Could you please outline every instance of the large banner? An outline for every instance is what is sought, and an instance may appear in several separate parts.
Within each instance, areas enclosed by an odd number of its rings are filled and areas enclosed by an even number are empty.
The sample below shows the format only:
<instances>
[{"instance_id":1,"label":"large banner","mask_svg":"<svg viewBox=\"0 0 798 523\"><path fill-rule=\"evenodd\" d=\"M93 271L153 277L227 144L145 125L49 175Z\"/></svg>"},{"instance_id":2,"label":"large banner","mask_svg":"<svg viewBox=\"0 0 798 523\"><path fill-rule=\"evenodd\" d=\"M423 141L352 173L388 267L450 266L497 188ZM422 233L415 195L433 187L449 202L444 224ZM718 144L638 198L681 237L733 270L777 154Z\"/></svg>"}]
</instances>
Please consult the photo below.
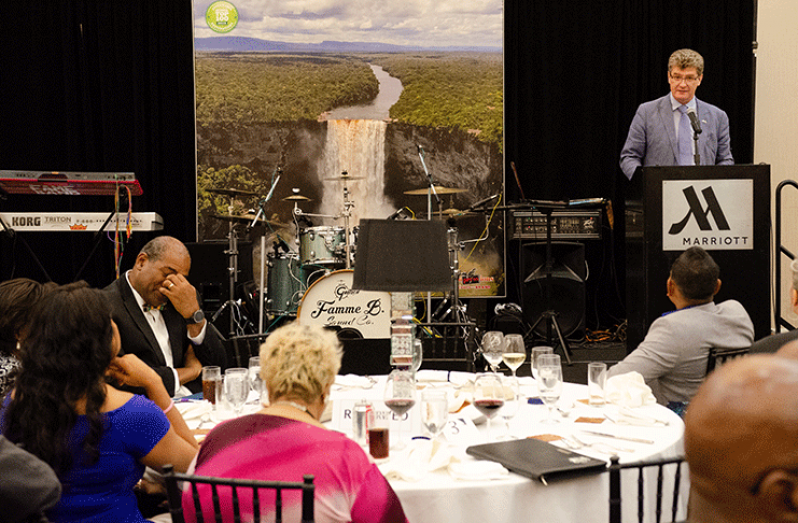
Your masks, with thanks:
<instances>
[{"instance_id":1,"label":"large banner","mask_svg":"<svg viewBox=\"0 0 798 523\"><path fill-rule=\"evenodd\" d=\"M361 218L446 219L457 233L461 296L505 296L505 248L503 213L493 209L503 203L503 0L426 0L415 2L324 0L195 0L196 90L200 240L224 239L233 232L240 238L267 235L268 255L273 262L297 258L303 268L292 272L290 277L305 278L312 268L335 269L346 265L345 252L350 251L350 266L357 260L357 226ZM253 265L258 266L262 257L256 247ZM429 181L433 181L436 195L430 194ZM487 199L477 210L473 205Z\"/></svg>"}]
</instances>

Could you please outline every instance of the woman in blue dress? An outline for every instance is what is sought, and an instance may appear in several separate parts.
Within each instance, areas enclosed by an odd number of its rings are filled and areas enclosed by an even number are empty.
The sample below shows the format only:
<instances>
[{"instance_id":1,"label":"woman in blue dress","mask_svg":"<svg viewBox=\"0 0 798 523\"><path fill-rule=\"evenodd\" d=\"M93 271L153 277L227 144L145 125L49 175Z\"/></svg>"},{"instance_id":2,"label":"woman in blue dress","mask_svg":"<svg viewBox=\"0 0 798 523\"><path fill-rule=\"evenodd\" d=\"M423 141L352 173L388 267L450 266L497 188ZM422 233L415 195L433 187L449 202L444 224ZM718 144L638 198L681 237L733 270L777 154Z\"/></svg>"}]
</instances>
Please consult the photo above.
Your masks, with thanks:
<instances>
[{"instance_id":1,"label":"woman in blue dress","mask_svg":"<svg viewBox=\"0 0 798 523\"><path fill-rule=\"evenodd\" d=\"M197 451L197 444L155 371L133 355L117 356L120 346L119 334L102 293L79 282L56 288L35 306L31 314L29 334L19 351L22 367L12 392L5 399L0 424L4 435L50 465L62 483L62 500L46 514L52 522L145 522L138 508L133 488L142 476L146 465L157 470L168 463L185 472ZM107 384L106 377L116 382L143 388L147 397L120 391Z\"/></svg>"}]
</instances>

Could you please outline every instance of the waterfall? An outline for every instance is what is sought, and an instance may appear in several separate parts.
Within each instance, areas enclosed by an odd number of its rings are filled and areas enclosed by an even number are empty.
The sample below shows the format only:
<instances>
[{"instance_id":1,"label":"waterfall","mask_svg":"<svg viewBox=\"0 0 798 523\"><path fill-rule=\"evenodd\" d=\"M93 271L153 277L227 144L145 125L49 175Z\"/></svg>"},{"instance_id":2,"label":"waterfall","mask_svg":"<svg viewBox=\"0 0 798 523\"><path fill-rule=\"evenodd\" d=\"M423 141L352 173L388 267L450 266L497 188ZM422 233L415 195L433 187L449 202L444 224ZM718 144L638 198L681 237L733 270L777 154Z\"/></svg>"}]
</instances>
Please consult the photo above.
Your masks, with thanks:
<instances>
[{"instance_id":1,"label":"waterfall","mask_svg":"<svg viewBox=\"0 0 798 523\"><path fill-rule=\"evenodd\" d=\"M349 199L355 204L351 211L350 226L357 226L361 218L387 218L395 209L384 193L385 181L385 139L387 123L381 120L356 120L342 119L327 121L327 134L321 161L320 175L323 186L323 197L319 212L323 214L338 215L343 212L343 192L344 182L326 179L338 176L345 170L352 179L348 181ZM337 220L334 225L343 226L343 220Z\"/></svg>"}]
</instances>

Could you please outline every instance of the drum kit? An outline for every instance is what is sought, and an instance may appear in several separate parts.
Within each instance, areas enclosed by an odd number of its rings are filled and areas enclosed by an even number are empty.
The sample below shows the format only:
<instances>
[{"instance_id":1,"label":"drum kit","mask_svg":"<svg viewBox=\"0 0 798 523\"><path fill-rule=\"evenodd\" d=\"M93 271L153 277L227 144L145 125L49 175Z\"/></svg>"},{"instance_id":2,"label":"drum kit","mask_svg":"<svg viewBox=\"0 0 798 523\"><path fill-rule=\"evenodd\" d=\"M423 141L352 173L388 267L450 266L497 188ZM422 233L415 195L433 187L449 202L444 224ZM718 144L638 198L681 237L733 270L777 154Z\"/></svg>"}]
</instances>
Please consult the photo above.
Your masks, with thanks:
<instances>
[{"instance_id":1,"label":"drum kit","mask_svg":"<svg viewBox=\"0 0 798 523\"><path fill-rule=\"evenodd\" d=\"M229 298L213 316L211 322L215 321L225 308L238 309L234 294L238 276L238 225L246 224L247 231L260 224L271 230L294 228L294 241L285 241L286 234L275 233L274 248L266 254L266 236L261 236L260 290L256 295L264 297L255 301L259 308L258 333L263 333L264 318L268 315L271 327L281 321L299 317L301 321L312 321L319 316L314 307L335 294L334 286L347 285L351 288L353 268L356 256L358 227L351 224L352 210L354 206L348 184L365 178L350 175L345 171L340 175L324 179L340 182L344 201L339 215L314 214L305 212L299 206L313 201L295 189L281 201L293 202L293 224L282 223L275 214L271 219L266 219L263 206L270 196L260 200L257 214L250 211L239 214L234 213L234 200L254 200L259 194L238 189L212 188L207 192L230 197L229 214L213 214L213 218L228 222L228 249L224 252L228 256ZM457 239L457 230L452 217L463 213L456 209L450 208L433 214L444 218L448 217L450 264L453 276L452 292L447 296L436 314L446 305L451 304L444 315L453 315L456 322L466 320L459 298L459 252L464 246ZM376 297L386 299L383 313L373 322L379 326L371 329L377 332L385 325L390 326L390 294L360 290L362 310ZM404 191L406 195L429 195L434 190L435 194L452 195L465 192L465 189L439 186ZM319 218L344 222L342 226L313 226L310 218ZM235 315L231 310L230 319L230 336L244 333L236 332ZM361 325L359 335L369 337L369 327Z\"/></svg>"}]
</instances>

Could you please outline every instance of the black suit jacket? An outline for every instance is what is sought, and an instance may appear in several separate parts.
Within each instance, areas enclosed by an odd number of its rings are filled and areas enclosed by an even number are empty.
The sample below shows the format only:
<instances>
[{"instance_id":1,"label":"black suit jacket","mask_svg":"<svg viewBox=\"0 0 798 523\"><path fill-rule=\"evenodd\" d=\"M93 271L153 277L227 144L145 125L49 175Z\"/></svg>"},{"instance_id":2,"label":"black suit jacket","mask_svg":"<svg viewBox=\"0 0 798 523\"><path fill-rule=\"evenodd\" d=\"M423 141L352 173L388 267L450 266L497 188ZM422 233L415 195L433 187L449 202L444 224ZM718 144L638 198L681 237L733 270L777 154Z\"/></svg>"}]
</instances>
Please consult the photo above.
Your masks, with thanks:
<instances>
[{"instance_id":1,"label":"black suit jacket","mask_svg":"<svg viewBox=\"0 0 798 523\"><path fill-rule=\"evenodd\" d=\"M175 379L172 369L166 366L166 361L155 336L136 299L126 277L122 276L104 289L111 308L112 317L119 329L121 340L121 354L134 354L151 367L160 375L170 396L175 390ZM187 335L186 321L168 301L162 313L167 329L175 368L184 366L185 354L191 343ZM203 366L218 365L224 369L226 365L226 351L216 329L208 322L204 340L202 344L194 346L194 353ZM201 378L186 384L190 390L198 393L201 389Z\"/></svg>"}]
</instances>

